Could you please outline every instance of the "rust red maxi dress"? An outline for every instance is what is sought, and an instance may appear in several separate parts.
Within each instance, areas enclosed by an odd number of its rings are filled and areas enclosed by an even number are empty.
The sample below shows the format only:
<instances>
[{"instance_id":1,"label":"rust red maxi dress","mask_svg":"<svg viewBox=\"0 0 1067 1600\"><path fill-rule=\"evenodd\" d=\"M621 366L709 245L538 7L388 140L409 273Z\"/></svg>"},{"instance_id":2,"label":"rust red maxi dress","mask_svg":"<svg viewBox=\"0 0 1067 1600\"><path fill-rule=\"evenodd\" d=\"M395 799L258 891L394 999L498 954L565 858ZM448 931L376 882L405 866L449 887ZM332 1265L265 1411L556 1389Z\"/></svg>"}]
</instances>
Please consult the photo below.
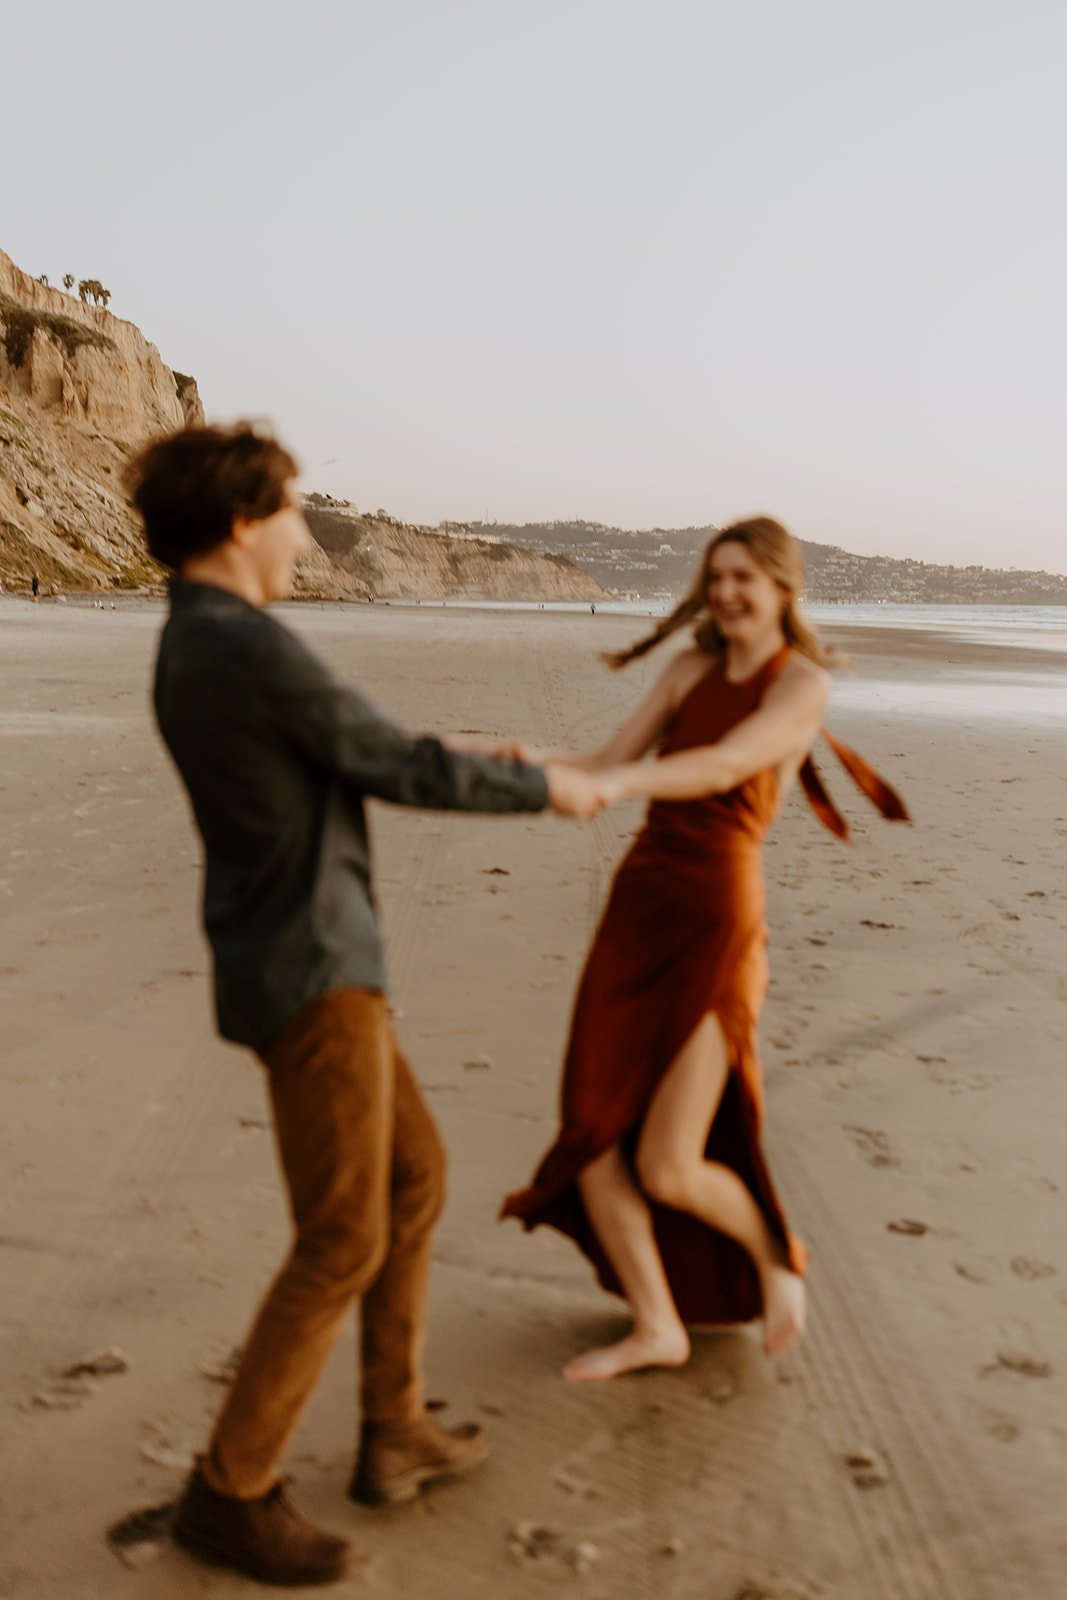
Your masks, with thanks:
<instances>
[{"instance_id":1,"label":"rust red maxi dress","mask_svg":"<svg viewBox=\"0 0 1067 1600\"><path fill-rule=\"evenodd\" d=\"M577 1182L582 1169L618 1142L631 1158L654 1091L706 1013L715 1013L726 1042L732 1071L707 1139L706 1157L732 1167L745 1181L796 1271L804 1271L807 1252L790 1233L760 1144L764 1089L757 1048L758 1020L769 977L761 843L779 804L777 772L768 768L730 792L694 800L651 803L642 829L618 870L576 997L561 1093L562 1127L529 1188L506 1199L501 1215L518 1217L528 1229L546 1223L573 1239L594 1264L602 1287L621 1294L620 1283L587 1218ZM745 1249L690 1214L652 1203L655 1232L679 1314L689 1325L746 1321L761 1314L758 1273ZM661 748L661 756L714 743L754 710L790 655L788 646L746 681L730 683L719 657L682 701ZM858 756L825 734L852 777L888 817L907 818L901 801ZM842 837L848 832L809 758L800 772L801 783L821 820Z\"/></svg>"}]
</instances>

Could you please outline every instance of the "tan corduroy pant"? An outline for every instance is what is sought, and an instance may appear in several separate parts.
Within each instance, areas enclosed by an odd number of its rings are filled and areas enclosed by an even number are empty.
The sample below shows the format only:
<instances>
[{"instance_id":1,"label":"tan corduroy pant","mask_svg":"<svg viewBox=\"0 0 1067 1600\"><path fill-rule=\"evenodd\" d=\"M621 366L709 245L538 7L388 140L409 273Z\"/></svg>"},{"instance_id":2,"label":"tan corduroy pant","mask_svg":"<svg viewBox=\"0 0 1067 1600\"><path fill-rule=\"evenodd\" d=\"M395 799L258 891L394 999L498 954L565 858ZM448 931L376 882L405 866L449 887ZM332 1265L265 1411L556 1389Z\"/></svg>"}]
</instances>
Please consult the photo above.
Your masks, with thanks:
<instances>
[{"instance_id":1,"label":"tan corduroy pant","mask_svg":"<svg viewBox=\"0 0 1067 1600\"><path fill-rule=\"evenodd\" d=\"M362 1298L360 1401L364 1420L405 1423L423 1414L421 1360L433 1226L443 1204L445 1162L440 1136L395 1037L384 996L370 991L345 988L311 1003L294 1017L261 1056L268 1076L277 1146L296 1233L290 1254L266 1296L248 1336L237 1373L201 1466L210 1486L224 1494L252 1500L266 1493L277 1480L281 1457L327 1361L350 1304Z\"/></svg>"}]
</instances>

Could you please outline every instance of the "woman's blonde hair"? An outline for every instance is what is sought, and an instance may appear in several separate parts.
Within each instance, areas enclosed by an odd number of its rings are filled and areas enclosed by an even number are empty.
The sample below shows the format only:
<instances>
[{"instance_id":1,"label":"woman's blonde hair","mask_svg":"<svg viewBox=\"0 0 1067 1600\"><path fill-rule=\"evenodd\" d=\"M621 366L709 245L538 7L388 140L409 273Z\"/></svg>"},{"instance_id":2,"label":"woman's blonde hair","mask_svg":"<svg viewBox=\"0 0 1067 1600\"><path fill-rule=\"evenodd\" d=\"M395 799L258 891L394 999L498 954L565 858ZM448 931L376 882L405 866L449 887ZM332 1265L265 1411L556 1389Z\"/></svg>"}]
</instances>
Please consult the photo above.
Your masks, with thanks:
<instances>
[{"instance_id":1,"label":"woman's blonde hair","mask_svg":"<svg viewBox=\"0 0 1067 1600\"><path fill-rule=\"evenodd\" d=\"M788 644L823 667L841 665L842 657L831 648L822 644L813 626L802 615L798 599L805 580L805 570L798 543L780 523L770 517L760 516L738 521L718 531L707 544L688 592L672 612L659 623L652 633L627 649L605 654L603 658L612 668L620 668L656 647L681 627L693 622L695 644L711 656L723 651L726 643L709 613L707 594L713 552L722 544L733 541L745 546L758 566L772 578L786 597L780 623Z\"/></svg>"}]
</instances>

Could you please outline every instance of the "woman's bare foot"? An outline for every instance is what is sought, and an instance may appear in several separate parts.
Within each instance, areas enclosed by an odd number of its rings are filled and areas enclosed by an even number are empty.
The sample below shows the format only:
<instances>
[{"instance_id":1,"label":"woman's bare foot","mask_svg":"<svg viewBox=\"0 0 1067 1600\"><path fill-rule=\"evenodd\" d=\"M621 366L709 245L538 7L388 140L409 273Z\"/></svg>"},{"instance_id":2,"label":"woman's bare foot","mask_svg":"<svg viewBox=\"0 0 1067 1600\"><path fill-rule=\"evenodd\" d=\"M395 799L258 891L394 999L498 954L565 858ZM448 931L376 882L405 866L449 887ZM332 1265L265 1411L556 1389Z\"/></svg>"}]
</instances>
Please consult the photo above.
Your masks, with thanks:
<instances>
[{"instance_id":1,"label":"woman's bare foot","mask_svg":"<svg viewBox=\"0 0 1067 1600\"><path fill-rule=\"evenodd\" d=\"M691 1351L689 1337L680 1323L676 1328L656 1333L639 1333L635 1331L614 1344L586 1352L570 1360L563 1370L563 1376L571 1382L601 1382L628 1372L659 1366L672 1367L684 1364Z\"/></svg>"},{"instance_id":2,"label":"woman's bare foot","mask_svg":"<svg viewBox=\"0 0 1067 1600\"><path fill-rule=\"evenodd\" d=\"M775 1355L784 1351L803 1334L806 1317L806 1294L803 1278L783 1266L773 1265L762 1274L763 1301L764 1349L768 1355Z\"/></svg>"}]
</instances>

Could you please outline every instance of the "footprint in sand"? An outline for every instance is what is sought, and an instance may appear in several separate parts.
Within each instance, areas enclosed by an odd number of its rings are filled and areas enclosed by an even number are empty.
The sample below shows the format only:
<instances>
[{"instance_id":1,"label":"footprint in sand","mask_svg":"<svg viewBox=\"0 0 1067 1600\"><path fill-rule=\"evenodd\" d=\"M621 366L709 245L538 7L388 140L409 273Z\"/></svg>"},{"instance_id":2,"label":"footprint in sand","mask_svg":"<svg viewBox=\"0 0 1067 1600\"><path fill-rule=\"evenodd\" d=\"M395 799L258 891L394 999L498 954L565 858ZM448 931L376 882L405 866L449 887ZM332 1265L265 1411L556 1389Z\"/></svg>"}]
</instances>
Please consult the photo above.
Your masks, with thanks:
<instances>
[{"instance_id":1,"label":"footprint in sand","mask_svg":"<svg viewBox=\"0 0 1067 1600\"><path fill-rule=\"evenodd\" d=\"M1007 1443L1014 1442L1020 1435L1022 1431L1021 1425L1012 1417L1005 1413L993 1411L986 1414L983 1420L984 1431L997 1441Z\"/></svg>"},{"instance_id":2,"label":"footprint in sand","mask_svg":"<svg viewBox=\"0 0 1067 1600\"><path fill-rule=\"evenodd\" d=\"M887 1135L882 1130L874 1130L852 1125L843 1125L845 1130L850 1133L861 1155L872 1167L891 1167L899 1165L899 1160L893 1152Z\"/></svg>"},{"instance_id":3,"label":"footprint in sand","mask_svg":"<svg viewBox=\"0 0 1067 1600\"><path fill-rule=\"evenodd\" d=\"M1034 1281L1055 1275L1056 1269L1052 1264L1034 1259L1019 1256L1012 1259L1009 1264L1012 1272L1018 1277L1026 1281Z\"/></svg>"},{"instance_id":4,"label":"footprint in sand","mask_svg":"<svg viewBox=\"0 0 1067 1600\"><path fill-rule=\"evenodd\" d=\"M617 1442L608 1432L597 1432L590 1437L584 1445L558 1462L552 1471L553 1481L569 1493L581 1498L596 1498L603 1492L602 1486L586 1471L591 1462L613 1450Z\"/></svg>"}]
</instances>

